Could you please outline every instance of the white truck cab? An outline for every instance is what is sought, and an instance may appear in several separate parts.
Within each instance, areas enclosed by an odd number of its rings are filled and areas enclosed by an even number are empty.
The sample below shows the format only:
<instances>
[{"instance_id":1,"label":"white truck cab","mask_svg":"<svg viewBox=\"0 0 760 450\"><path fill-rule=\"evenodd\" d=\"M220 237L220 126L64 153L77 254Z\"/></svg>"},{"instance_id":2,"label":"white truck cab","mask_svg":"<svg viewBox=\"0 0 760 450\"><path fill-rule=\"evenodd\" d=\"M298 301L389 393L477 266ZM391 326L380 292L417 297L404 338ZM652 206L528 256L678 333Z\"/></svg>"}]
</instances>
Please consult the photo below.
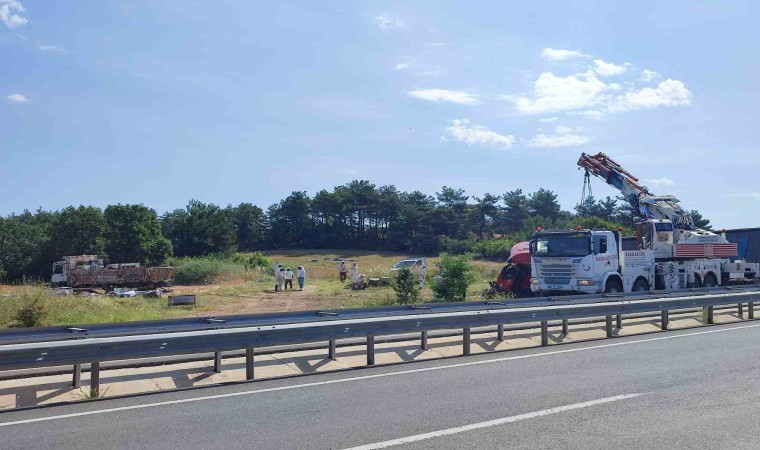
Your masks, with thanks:
<instances>
[{"instance_id":1,"label":"white truck cab","mask_svg":"<svg viewBox=\"0 0 760 450\"><path fill-rule=\"evenodd\" d=\"M539 294L586 293L646 291L654 287L654 271L655 263L654 252L650 250L622 251L620 233L610 231L597 231L577 229L573 230L536 231L530 244L532 273L531 290Z\"/></svg>"}]
</instances>

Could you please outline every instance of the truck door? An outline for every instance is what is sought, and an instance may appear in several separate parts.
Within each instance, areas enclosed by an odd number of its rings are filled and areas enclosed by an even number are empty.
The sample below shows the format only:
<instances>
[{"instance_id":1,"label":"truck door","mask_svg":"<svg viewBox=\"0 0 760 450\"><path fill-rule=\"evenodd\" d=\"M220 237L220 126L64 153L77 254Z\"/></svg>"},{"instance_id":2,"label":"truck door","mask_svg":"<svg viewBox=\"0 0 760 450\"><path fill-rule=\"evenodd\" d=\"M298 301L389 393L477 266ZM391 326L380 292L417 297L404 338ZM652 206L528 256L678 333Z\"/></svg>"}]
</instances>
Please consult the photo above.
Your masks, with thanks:
<instances>
[{"instance_id":1,"label":"truck door","mask_svg":"<svg viewBox=\"0 0 760 450\"><path fill-rule=\"evenodd\" d=\"M599 276L600 276L609 271L618 271L618 262L617 249L615 241L610 234L604 233L592 234L592 246L594 257L594 273Z\"/></svg>"}]
</instances>

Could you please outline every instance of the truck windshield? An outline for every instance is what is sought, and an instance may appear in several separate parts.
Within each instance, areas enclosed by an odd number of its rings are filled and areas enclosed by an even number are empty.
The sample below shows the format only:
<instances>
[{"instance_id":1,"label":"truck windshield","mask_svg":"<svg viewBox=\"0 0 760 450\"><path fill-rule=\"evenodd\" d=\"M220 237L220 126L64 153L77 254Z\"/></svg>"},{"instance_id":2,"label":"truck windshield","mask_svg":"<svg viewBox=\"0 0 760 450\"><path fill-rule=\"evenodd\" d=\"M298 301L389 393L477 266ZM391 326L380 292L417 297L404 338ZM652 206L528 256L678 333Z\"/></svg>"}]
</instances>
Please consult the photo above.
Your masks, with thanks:
<instances>
[{"instance_id":1,"label":"truck windshield","mask_svg":"<svg viewBox=\"0 0 760 450\"><path fill-rule=\"evenodd\" d=\"M579 236L544 236L536 238L534 242L533 254L540 256L585 256L591 253L590 244L590 240L588 235L581 235Z\"/></svg>"}]
</instances>

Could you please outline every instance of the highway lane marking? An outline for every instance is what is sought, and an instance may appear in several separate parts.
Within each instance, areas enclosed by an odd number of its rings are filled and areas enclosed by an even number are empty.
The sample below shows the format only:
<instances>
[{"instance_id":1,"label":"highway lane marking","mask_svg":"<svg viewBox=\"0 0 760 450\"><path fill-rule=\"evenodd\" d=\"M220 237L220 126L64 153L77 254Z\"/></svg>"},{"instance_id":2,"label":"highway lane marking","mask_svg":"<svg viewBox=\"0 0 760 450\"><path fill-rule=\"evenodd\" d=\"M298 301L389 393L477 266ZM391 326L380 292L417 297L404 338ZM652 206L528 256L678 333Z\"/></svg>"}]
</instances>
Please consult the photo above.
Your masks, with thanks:
<instances>
[{"instance_id":1,"label":"highway lane marking","mask_svg":"<svg viewBox=\"0 0 760 450\"><path fill-rule=\"evenodd\" d=\"M520 421L594 406L609 403L615 402L637 397L643 395L642 393L634 393L604 398L531 412L462 426L456 427L390 440L354 447L349 448L345 450L374 450L416 442L434 438L456 434Z\"/></svg>"},{"instance_id":2,"label":"highway lane marking","mask_svg":"<svg viewBox=\"0 0 760 450\"><path fill-rule=\"evenodd\" d=\"M510 356L500 358L421 368L399 371L307 383L214 395L119 407L33 418L0 423L0 428L10 426L100 414L156 407L202 401L258 394L334 384L425 372L496 363L517 360L542 357L637 344L709 334L726 332L760 327L760 324L753 324L734 327L693 332L675 335L670 335L590 346L522 355Z\"/></svg>"}]
</instances>

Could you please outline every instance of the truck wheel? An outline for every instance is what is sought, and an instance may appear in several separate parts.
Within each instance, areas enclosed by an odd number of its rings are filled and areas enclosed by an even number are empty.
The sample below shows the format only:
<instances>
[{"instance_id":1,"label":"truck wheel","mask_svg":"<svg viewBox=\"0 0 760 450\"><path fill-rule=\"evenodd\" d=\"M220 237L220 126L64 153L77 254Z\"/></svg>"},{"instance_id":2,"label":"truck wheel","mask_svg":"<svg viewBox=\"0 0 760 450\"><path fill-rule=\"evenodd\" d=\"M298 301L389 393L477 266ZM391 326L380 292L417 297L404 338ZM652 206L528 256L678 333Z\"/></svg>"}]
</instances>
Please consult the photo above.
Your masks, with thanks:
<instances>
[{"instance_id":1,"label":"truck wheel","mask_svg":"<svg viewBox=\"0 0 760 450\"><path fill-rule=\"evenodd\" d=\"M620 293L623 291L622 287L620 283L617 279L611 279L606 282L605 287L604 293Z\"/></svg>"},{"instance_id":2,"label":"truck wheel","mask_svg":"<svg viewBox=\"0 0 760 450\"><path fill-rule=\"evenodd\" d=\"M703 282L702 283L702 287L707 287L705 288L712 287L716 287L717 285L717 281L714 275L710 274L707 274L704 278Z\"/></svg>"},{"instance_id":3,"label":"truck wheel","mask_svg":"<svg viewBox=\"0 0 760 450\"><path fill-rule=\"evenodd\" d=\"M632 288L632 292L640 292L649 291L650 289L649 283L645 280L641 279L637 279L639 280L636 280Z\"/></svg>"}]
</instances>

